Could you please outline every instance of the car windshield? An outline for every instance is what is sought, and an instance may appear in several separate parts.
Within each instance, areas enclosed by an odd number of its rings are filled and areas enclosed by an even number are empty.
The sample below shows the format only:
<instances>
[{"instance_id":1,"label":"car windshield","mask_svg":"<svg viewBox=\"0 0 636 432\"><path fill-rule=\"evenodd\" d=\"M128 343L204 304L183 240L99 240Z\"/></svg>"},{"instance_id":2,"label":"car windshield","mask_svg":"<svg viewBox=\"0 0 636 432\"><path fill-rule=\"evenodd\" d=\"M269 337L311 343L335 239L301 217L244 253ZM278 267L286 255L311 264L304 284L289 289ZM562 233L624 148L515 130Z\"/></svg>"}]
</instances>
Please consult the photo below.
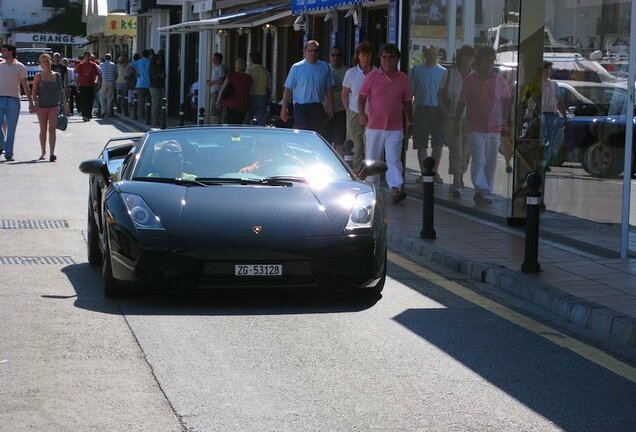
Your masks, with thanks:
<instances>
[{"instance_id":1,"label":"car windshield","mask_svg":"<svg viewBox=\"0 0 636 432\"><path fill-rule=\"evenodd\" d=\"M154 179L176 179L196 180L209 185L226 184L241 184L238 180L282 179L286 182L266 182L262 184L286 185L307 182L313 184L330 182L343 179L350 180L351 176L341 159L327 143L313 133L288 129L260 128L238 128L216 127L210 128L176 129L150 133L144 143L132 177L137 180ZM242 182L242 184L254 184L256 182Z\"/></svg>"}]
</instances>

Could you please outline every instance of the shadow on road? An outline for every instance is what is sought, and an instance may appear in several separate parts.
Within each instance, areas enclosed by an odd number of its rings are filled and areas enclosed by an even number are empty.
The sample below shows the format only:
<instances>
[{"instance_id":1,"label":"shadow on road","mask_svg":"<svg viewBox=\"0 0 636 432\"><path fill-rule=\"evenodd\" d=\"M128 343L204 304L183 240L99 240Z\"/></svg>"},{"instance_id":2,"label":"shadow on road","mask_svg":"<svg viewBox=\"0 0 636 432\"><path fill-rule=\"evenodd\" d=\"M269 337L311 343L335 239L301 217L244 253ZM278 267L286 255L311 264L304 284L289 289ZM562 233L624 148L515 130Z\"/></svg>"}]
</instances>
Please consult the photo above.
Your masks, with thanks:
<instances>
[{"instance_id":1,"label":"shadow on road","mask_svg":"<svg viewBox=\"0 0 636 432\"><path fill-rule=\"evenodd\" d=\"M334 313L362 311L371 307L383 297L340 291L328 291L314 292L299 290L257 290L253 289L227 290L219 290L212 292L182 293L169 293L137 291L127 297L116 299L108 298L104 296L100 267L83 263L64 267L62 271L70 281L77 295L76 307L97 312L130 315L274 315L297 314Z\"/></svg>"},{"instance_id":2,"label":"shadow on road","mask_svg":"<svg viewBox=\"0 0 636 432\"><path fill-rule=\"evenodd\" d=\"M565 431L636 431L636 384L627 380L584 358L463 299L434 284L417 282L416 276L405 270L390 271L389 275L395 279L447 307L444 308L418 309L406 309L393 319L427 342L432 344L533 411L547 418Z\"/></svg>"}]
</instances>

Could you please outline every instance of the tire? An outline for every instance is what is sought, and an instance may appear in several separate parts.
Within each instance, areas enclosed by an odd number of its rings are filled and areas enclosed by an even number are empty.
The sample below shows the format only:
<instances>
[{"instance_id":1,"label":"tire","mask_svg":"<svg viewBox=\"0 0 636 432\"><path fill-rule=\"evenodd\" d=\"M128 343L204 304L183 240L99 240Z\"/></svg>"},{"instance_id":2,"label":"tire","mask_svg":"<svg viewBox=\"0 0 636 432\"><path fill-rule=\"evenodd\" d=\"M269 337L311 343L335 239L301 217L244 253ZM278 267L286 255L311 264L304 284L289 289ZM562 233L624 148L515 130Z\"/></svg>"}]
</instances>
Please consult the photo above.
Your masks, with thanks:
<instances>
[{"instance_id":1,"label":"tire","mask_svg":"<svg viewBox=\"0 0 636 432\"><path fill-rule=\"evenodd\" d=\"M121 285L113 276L111 259L109 246L108 245L108 238L105 232L106 237L105 240L105 246L103 254L102 267L102 275L104 283L104 294L108 297L120 297L124 295L125 291Z\"/></svg>"},{"instance_id":2,"label":"tire","mask_svg":"<svg viewBox=\"0 0 636 432\"><path fill-rule=\"evenodd\" d=\"M363 290L365 294L371 296L375 296L380 295L383 290L386 281L387 273L387 253L385 250L384 261L383 271L381 277L375 286L366 288Z\"/></svg>"},{"instance_id":3,"label":"tire","mask_svg":"<svg viewBox=\"0 0 636 432\"><path fill-rule=\"evenodd\" d=\"M584 156L583 167L590 175L600 178L614 178L619 176L623 171L623 153L620 148L609 145L606 141L600 141L593 144L585 150Z\"/></svg>"},{"instance_id":4,"label":"tire","mask_svg":"<svg viewBox=\"0 0 636 432\"><path fill-rule=\"evenodd\" d=\"M97 225L95 221L94 216L92 211L91 200L89 196L87 228L87 250L88 262L93 265L97 265L102 263L103 255L101 250Z\"/></svg>"}]
</instances>

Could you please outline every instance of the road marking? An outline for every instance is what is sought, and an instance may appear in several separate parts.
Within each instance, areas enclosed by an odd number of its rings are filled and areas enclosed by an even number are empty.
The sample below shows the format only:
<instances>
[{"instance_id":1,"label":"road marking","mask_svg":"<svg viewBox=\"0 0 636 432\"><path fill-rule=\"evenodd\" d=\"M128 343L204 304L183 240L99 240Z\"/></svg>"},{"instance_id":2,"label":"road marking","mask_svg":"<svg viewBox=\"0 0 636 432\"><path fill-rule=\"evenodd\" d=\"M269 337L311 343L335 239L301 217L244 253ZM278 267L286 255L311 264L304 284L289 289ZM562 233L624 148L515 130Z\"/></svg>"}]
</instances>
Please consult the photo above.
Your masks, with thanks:
<instances>
[{"instance_id":1,"label":"road marking","mask_svg":"<svg viewBox=\"0 0 636 432\"><path fill-rule=\"evenodd\" d=\"M636 369L596 348L586 344L510 309L473 291L443 277L429 270L414 262L389 251L388 257L391 262L416 275L474 304L499 316L556 344L571 351L600 366L636 384Z\"/></svg>"}]
</instances>

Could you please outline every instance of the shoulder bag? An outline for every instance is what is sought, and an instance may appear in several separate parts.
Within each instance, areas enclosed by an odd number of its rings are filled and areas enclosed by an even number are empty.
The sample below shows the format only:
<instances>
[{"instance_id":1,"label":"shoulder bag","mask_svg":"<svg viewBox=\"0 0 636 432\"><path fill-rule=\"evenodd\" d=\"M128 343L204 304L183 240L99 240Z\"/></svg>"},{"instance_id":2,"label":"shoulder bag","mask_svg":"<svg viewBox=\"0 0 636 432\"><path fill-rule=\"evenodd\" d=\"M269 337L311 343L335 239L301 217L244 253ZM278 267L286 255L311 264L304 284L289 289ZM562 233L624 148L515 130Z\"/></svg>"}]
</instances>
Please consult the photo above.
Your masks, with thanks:
<instances>
[{"instance_id":1,"label":"shoulder bag","mask_svg":"<svg viewBox=\"0 0 636 432\"><path fill-rule=\"evenodd\" d=\"M68 119L65 113L64 108L65 106L63 96L64 98L64 93L59 73L56 73L56 79L58 86L58 93L59 97L60 113L58 114L57 123L56 129L63 131L67 130L68 123Z\"/></svg>"}]
</instances>

